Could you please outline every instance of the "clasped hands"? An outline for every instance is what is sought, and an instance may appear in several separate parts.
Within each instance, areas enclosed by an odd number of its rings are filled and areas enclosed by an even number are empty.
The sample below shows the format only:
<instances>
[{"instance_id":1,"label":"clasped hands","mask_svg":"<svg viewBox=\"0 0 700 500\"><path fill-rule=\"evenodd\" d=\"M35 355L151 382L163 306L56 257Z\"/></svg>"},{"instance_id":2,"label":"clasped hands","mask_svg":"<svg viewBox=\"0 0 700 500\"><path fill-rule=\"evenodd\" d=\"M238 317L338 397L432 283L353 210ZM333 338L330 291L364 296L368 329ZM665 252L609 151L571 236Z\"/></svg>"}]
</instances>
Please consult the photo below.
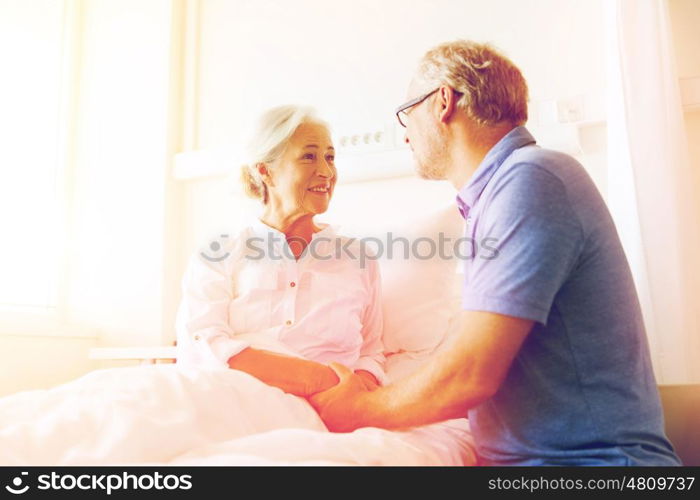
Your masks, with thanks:
<instances>
[{"instance_id":1,"label":"clasped hands","mask_svg":"<svg viewBox=\"0 0 700 500\"><path fill-rule=\"evenodd\" d=\"M361 418L366 413L368 396L380 385L370 372L363 370L352 371L341 364L333 363L329 366L309 360L252 348L247 348L228 360L228 364L230 368L246 372L267 384L279 388L288 393L306 398L318 413L328 429L335 432L348 432L363 426Z\"/></svg>"},{"instance_id":2,"label":"clasped hands","mask_svg":"<svg viewBox=\"0 0 700 500\"><path fill-rule=\"evenodd\" d=\"M329 367L334 373L334 383L323 388L319 391L306 397L309 402L318 413L330 432L350 432L362 426L361 421L367 402L367 395L379 387L377 380L370 372L363 370L352 371L340 363L331 363Z\"/></svg>"}]
</instances>

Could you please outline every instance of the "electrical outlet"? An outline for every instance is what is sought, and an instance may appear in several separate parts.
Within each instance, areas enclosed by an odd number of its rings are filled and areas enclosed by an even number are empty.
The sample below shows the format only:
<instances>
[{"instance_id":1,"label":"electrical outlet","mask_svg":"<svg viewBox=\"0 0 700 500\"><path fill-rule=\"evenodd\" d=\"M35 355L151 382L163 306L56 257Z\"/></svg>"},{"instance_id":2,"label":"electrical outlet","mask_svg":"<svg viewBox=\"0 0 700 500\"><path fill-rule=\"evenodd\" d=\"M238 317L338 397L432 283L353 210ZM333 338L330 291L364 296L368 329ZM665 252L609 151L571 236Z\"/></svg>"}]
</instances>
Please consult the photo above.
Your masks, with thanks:
<instances>
[{"instance_id":1,"label":"electrical outlet","mask_svg":"<svg viewBox=\"0 0 700 500\"><path fill-rule=\"evenodd\" d=\"M582 94L574 97L557 101L557 107L558 121L561 123L570 123L583 121L584 117L584 104Z\"/></svg>"},{"instance_id":2,"label":"electrical outlet","mask_svg":"<svg viewBox=\"0 0 700 500\"><path fill-rule=\"evenodd\" d=\"M338 140L338 147L348 153L354 152L361 153L386 150L394 148L394 132L391 127L387 126L381 128L371 129L355 133L347 134L340 136Z\"/></svg>"}]
</instances>

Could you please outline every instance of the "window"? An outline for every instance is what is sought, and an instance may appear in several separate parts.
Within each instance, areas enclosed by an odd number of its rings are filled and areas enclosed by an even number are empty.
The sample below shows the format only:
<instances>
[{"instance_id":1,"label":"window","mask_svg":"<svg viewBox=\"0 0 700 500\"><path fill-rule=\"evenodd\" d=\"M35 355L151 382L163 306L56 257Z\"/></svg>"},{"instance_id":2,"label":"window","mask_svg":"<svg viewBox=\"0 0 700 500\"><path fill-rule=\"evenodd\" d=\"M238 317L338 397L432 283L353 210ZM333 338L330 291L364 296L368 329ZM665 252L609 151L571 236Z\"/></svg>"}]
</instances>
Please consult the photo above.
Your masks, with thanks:
<instances>
[{"instance_id":1,"label":"window","mask_svg":"<svg viewBox=\"0 0 700 500\"><path fill-rule=\"evenodd\" d=\"M2 142L0 149L0 212L2 237L0 241L0 307L17 306L47 309L55 305L57 276L63 247L60 238L64 212L61 201L61 156L65 146L62 142L61 106L65 89L62 83L65 15L64 2L52 0L0 0L0 45L3 49L0 58L1 77L0 82L0 135Z\"/></svg>"}]
</instances>

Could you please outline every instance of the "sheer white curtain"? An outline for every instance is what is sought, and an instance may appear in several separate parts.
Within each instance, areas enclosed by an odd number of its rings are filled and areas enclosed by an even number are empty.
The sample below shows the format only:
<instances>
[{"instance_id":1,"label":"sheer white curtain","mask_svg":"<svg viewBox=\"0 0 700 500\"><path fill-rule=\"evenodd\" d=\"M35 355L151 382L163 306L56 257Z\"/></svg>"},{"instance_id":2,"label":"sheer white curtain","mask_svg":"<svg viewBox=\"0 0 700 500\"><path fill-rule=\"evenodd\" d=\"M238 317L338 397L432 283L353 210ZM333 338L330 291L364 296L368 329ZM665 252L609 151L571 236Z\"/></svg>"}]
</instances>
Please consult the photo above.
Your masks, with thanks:
<instances>
[{"instance_id":1,"label":"sheer white curtain","mask_svg":"<svg viewBox=\"0 0 700 500\"><path fill-rule=\"evenodd\" d=\"M629 259L640 295L658 382L669 383L700 382L700 209L698 189L698 173L691 170L678 78L676 73L667 0L616 0L606 2L608 70L608 137L609 203Z\"/></svg>"}]
</instances>

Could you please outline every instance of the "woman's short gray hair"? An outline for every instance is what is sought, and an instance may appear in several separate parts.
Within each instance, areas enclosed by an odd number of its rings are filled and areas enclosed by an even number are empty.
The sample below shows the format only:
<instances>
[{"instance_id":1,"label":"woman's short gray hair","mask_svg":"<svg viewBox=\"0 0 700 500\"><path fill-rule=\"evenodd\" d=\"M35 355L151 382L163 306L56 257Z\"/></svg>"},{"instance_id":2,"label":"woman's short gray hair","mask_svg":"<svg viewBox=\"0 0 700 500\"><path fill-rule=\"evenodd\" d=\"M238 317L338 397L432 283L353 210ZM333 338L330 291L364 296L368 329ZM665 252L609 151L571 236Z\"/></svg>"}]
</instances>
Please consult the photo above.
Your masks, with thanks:
<instances>
[{"instance_id":1,"label":"woman's short gray hair","mask_svg":"<svg viewBox=\"0 0 700 500\"><path fill-rule=\"evenodd\" d=\"M432 88L445 84L462 94L457 101L457 106L480 125L490 126L505 122L514 125L523 125L528 119L527 103L528 99L528 90L526 82L521 72L510 60L488 44L482 44L465 40L459 40L439 45L429 50L421 59L416 78Z\"/></svg>"},{"instance_id":2,"label":"woman's short gray hair","mask_svg":"<svg viewBox=\"0 0 700 500\"><path fill-rule=\"evenodd\" d=\"M327 123L317 117L315 109L307 106L285 105L272 108L263 113L259 120L256 128L248 144L247 151L249 162L241 167L241 175L245 190L248 195L254 198L260 199L263 203L267 203L269 198L267 187L263 181L256 167L260 163L270 163L279 158L284 152L290 139L299 126L304 123L313 123L322 125L328 128Z\"/></svg>"}]
</instances>

